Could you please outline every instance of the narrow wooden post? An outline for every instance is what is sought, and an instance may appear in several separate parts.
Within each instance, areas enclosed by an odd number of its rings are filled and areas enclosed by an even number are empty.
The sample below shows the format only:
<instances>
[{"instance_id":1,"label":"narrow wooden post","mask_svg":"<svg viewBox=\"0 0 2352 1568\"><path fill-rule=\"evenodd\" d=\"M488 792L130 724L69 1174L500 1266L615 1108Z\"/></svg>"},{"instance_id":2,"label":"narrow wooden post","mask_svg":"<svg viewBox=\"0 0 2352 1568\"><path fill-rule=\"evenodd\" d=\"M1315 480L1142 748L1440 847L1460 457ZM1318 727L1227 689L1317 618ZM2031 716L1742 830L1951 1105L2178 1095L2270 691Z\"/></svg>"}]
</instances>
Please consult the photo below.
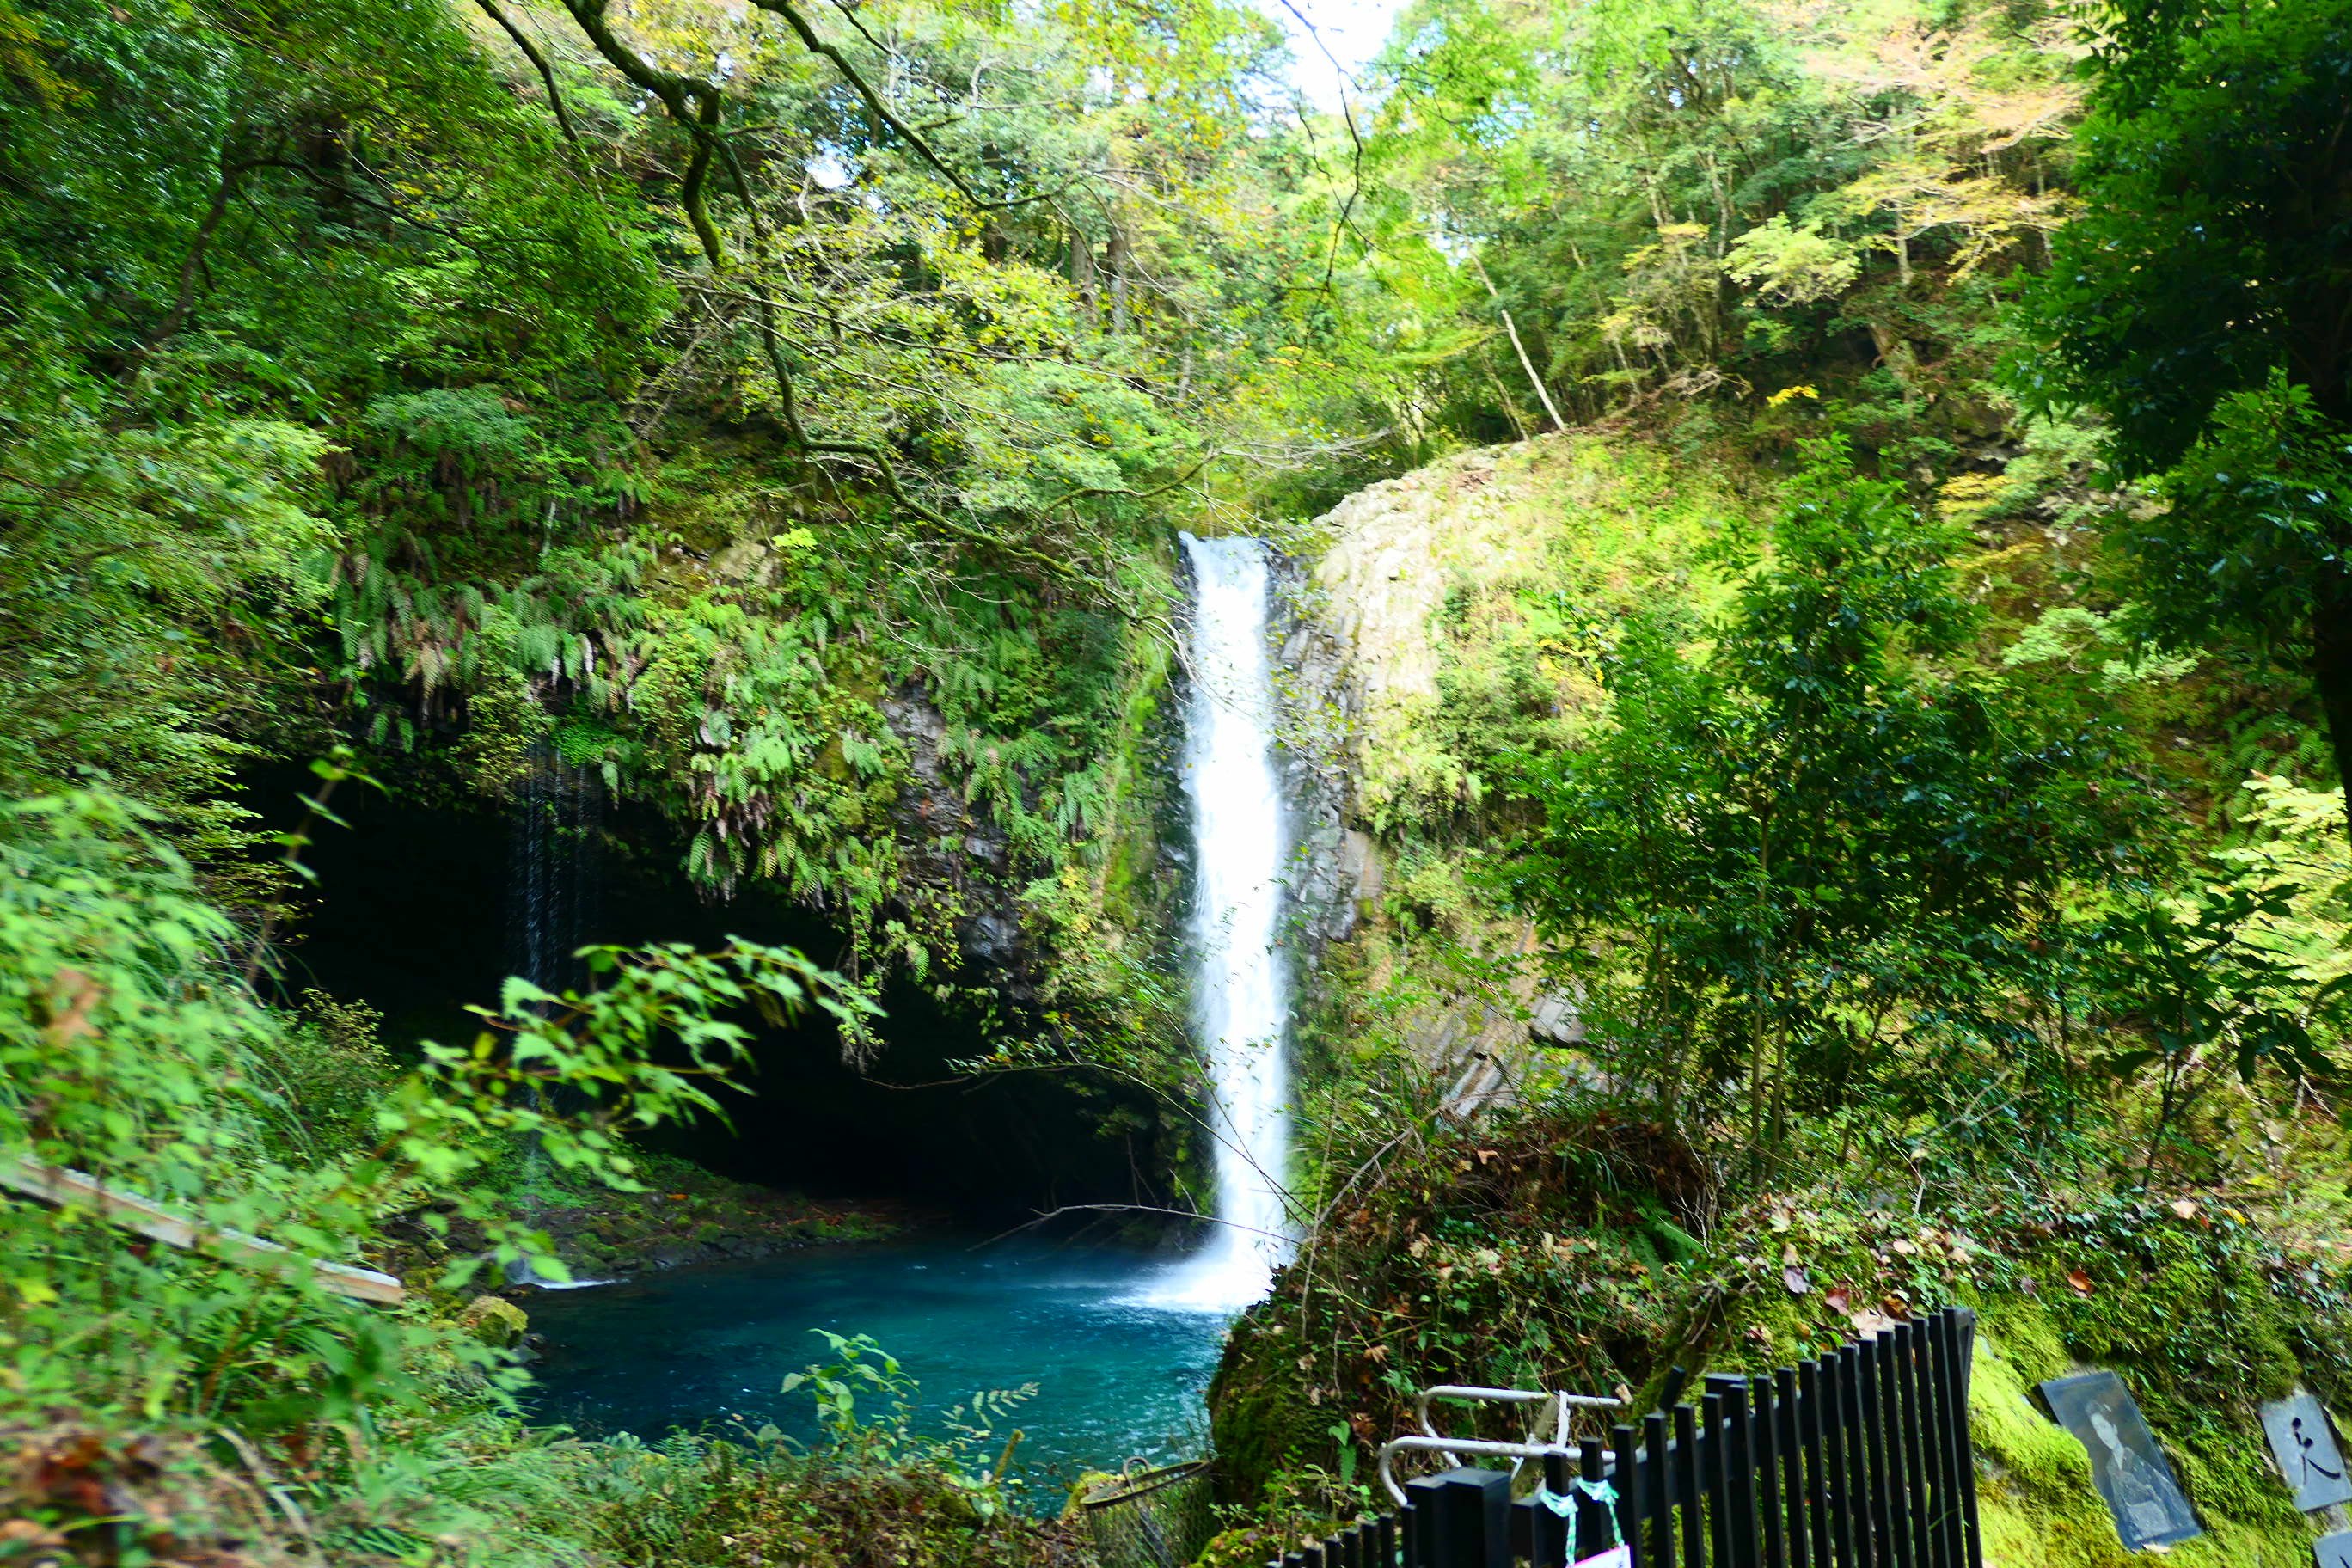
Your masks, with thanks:
<instances>
[{"instance_id":1,"label":"narrow wooden post","mask_svg":"<svg viewBox=\"0 0 2352 1568\"><path fill-rule=\"evenodd\" d=\"M1856 1568L1848 1448L1853 1428L1846 1408L1851 1391L1846 1375L1847 1364L1842 1352L1834 1352L1821 1360L1817 1375L1823 1398L1821 1414L1825 1500L1832 1568Z\"/></svg>"},{"instance_id":2,"label":"narrow wooden post","mask_svg":"<svg viewBox=\"0 0 2352 1568\"><path fill-rule=\"evenodd\" d=\"M1568 1521L1546 1509L1538 1510L1534 1524L1531 1561L1540 1568L1549 1563L1566 1563ZM1545 1488L1557 1498L1570 1494L1570 1470L1565 1454L1554 1452L1544 1456L1542 1463Z\"/></svg>"},{"instance_id":3,"label":"narrow wooden post","mask_svg":"<svg viewBox=\"0 0 2352 1568\"><path fill-rule=\"evenodd\" d=\"M1770 1379L1759 1375L1750 1382L1755 1450L1754 1460L1757 1499L1762 1531L1763 1561L1767 1568L1788 1568L1788 1548L1780 1458L1779 1418L1774 1401L1774 1387Z\"/></svg>"},{"instance_id":4,"label":"narrow wooden post","mask_svg":"<svg viewBox=\"0 0 2352 1568\"><path fill-rule=\"evenodd\" d=\"M1949 1354L1953 1360L1958 1421L1954 1429L1958 1448L1968 1568L1983 1568L1981 1530L1979 1516L1972 1441L1968 1423L1976 1324L1975 1312L1967 1309L1955 1309L1956 1329Z\"/></svg>"},{"instance_id":5,"label":"narrow wooden post","mask_svg":"<svg viewBox=\"0 0 2352 1568\"><path fill-rule=\"evenodd\" d=\"M1848 1513L1852 1520L1857 1568L1883 1568L1889 1560L1881 1554L1883 1498L1878 1489L1884 1468L1876 1420L1877 1402L1864 1346L1852 1342L1841 1350L1841 1377L1847 1411Z\"/></svg>"},{"instance_id":6,"label":"narrow wooden post","mask_svg":"<svg viewBox=\"0 0 2352 1568\"><path fill-rule=\"evenodd\" d=\"M1643 1469L1645 1511L1652 1524L1648 1538L1651 1552L1644 1568L1678 1568L1672 1491L1672 1453L1667 1414L1655 1410L1643 1417L1645 1451Z\"/></svg>"},{"instance_id":7,"label":"narrow wooden post","mask_svg":"<svg viewBox=\"0 0 2352 1568\"><path fill-rule=\"evenodd\" d=\"M1612 1427L1614 1467L1615 1512L1621 1539L1627 1544L1633 1568L1646 1568L1651 1561L1642 1526L1643 1489L1643 1454L1640 1436L1631 1425L1621 1423Z\"/></svg>"},{"instance_id":8,"label":"narrow wooden post","mask_svg":"<svg viewBox=\"0 0 2352 1568\"><path fill-rule=\"evenodd\" d=\"M1789 1559L1798 1568L1812 1568L1807 1512L1806 1468L1801 1420L1802 1394L1795 1368L1781 1368L1775 1372L1775 1409L1779 1424L1779 1444L1782 1468L1781 1492L1787 1515Z\"/></svg>"},{"instance_id":9,"label":"narrow wooden post","mask_svg":"<svg viewBox=\"0 0 2352 1568\"><path fill-rule=\"evenodd\" d=\"M1577 1552L1580 1556L1592 1556L1610 1542L1618 1526L1614 1512L1592 1499L1588 1492L1579 1489L1576 1505L1577 1529ZM1586 1436L1579 1441L1579 1477L1588 1483L1601 1481L1605 1477L1602 1445L1597 1437Z\"/></svg>"},{"instance_id":10,"label":"narrow wooden post","mask_svg":"<svg viewBox=\"0 0 2352 1568\"><path fill-rule=\"evenodd\" d=\"M1905 1409L1903 1426L1906 1468L1910 1497L1909 1510L1914 1556L1920 1568L1940 1568L1933 1528L1932 1479L1926 1464L1927 1417L1918 1361L1919 1329L1916 1323L1904 1323L1895 1330L1895 1360L1899 1391Z\"/></svg>"},{"instance_id":11,"label":"narrow wooden post","mask_svg":"<svg viewBox=\"0 0 2352 1568\"><path fill-rule=\"evenodd\" d=\"M1702 1395L1699 1409L1704 1430L1703 1462L1703 1489L1707 1495L1706 1515L1712 1560L1720 1568L1737 1568L1744 1560L1734 1557L1730 1533L1730 1483L1724 1394L1710 1390Z\"/></svg>"},{"instance_id":12,"label":"narrow wooden post","mask_svg":"<svg viewBox=\"0 0 2352 1568\"><path fill-rule=\"evenodd\" d=\"M1754 1424L1748 1400L1748 1386L1745 1377L1726 1374L1720 1382L1727 1438L1726 1458L1729 1484L1725 1494L1731 1549L1727 1558L1731 1563L1748 1565L1758 1563L1757 1474Z\"/></svg>"},{"instance_id":13,"label":"narrow wooden post","mask_svg":"<svg viewBox=\"0 0 2352 1568\"><path fill-rule=\"evenodd\" d=\"M1809 1521L1810 1550L1805 1561L1808 1568L1836 1568L1829 1518L1827 1477L1829 1459L1824 1440L1823 1403L1827 1396L1821 1361L1806 1360L1795 1369L1799 1389L1799 1439L1806 1470L1805 1500Z\"/></svg>"},{"instance_id":14,"label":"narrow wooden post","mask_svg":"<svg viewBox=\"0 0 2352 1568\"><path fill-rule=\"evenodd\" d=\"M1869 1342L1869 1357L1879 1400L1880 1435L1885 1460L1879 1485L1885 1500L1887 1530L1883 1559L1894 1568L1919 1568L1912 1552L1908 1500L1908 1478L1901 1428L1905 1419L1895 1369L1895 1342L1891 1333L1881 1332Z\"/></svg>"},{"instance_id":15,"label":"narrow wooden post","mask_svg":"<svg viewBox=\"0 0 2352 1568\"><path fill-rule=\"evenodd\" d=\"M1706 1568L1708 1561L1703 1509L1697 1414L1689 1403L1677 1404L1673 1412L1674 1441L1673 1490L1679 1508L1679 1526L1685 1568Z\"/></svg>"}]
</instances>

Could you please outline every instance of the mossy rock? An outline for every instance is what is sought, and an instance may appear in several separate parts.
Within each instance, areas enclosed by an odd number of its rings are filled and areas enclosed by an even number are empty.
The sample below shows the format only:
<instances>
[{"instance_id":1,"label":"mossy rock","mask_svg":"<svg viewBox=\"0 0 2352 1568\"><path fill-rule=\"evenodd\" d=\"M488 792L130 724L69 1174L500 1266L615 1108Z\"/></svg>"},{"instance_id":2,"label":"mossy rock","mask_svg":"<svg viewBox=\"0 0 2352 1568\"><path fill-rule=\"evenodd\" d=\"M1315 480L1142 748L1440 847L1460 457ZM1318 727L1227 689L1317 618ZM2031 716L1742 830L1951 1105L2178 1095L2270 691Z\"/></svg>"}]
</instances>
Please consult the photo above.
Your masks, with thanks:
<instances>
[{"instance_id":1,"label":"mossy rock","mask_svg":"<svg viewBox=\"0 0 2352 1568\"><path fill-rule=\"evenodd\" d=\"M1989 1329L1979 1335L1969 1403L1971 1432L1979 1468L1979 1501L1987 1568L2119 1568L2138 1559L2123 1548L2105 1504L2095 1490L2088 1455L2078 1440L2039 1411L2031 1395L2032 1383L2069 1369L2049 1364L2055 1342L2048 1316L2028 1306L2007 1311L2020 1331L2015 1360L2003 1339ZM2234 1433L2216 1455L2213 1432L2192 1443L2166 1442L2167 1450L2208 1534L2170 1547L2165 1560L2202 1568L2307 1568L2315 1532L2293 1509L2281 1482L2266 1474L2258 1446L2250 1451Z\"/></svg>"},{"instance_id":2,"label":"mossy rock","mask_svg":"<svg viewBox=\"0 0 2352 1568\"><path fill-rule=\"evenodd\" d=\"M1334 1465L1337 1445L1328 1428L1338 1417L1307 1400L1307 1381L1296 1365L1298 1352L1269 1307L1263 1304L1244 1316L1234 1327L1207 1394L1220 1492L1227 1500L1255 1505L1274 1472L1308 1463Z\"/></svg>"},{"instance_id":3,"label":"mossy rock","mask_svg":"<svg viewBox=\"0 0 2352 1568\"><path fill-rule=\"evenodd\" d=\"M488 1294L476 1297L458 1312L457 1323L468 1335L484 1344L501 1349L519 1347L529 1329L528 1316L521 1309L500 1297Z\"/></svg>"}]
</instances>

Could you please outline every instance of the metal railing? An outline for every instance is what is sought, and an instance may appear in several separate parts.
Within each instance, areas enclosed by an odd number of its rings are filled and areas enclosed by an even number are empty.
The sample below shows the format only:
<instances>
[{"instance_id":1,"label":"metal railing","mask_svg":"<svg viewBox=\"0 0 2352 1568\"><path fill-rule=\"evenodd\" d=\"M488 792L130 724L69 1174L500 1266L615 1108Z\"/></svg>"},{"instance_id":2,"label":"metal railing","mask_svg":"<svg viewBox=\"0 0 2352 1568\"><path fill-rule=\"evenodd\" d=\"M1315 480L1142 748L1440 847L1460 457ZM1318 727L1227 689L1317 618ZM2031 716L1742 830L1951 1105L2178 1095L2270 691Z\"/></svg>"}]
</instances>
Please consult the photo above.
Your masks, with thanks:
<instances>
[{"instance_id":1,"label":"metal railing","mask_svg":"<svg viewBox=\"0 0 2352 1568\"><path fill-rule=\"evenodd\" d=\"M1077 1502L1076 1511L1104 1568L1182 1568L1192 1562L1214 1532L1209 1464L1202 1459L1153 1468L1140 1458L1131 1459L1118 1476L1094 1489Z\"/></svg>"},{"instance_id":2,"label":"metal railing","mask_svg":"<svg viewBox=\"0 0 2352 1568\"><path fill-rule=\"evenodd\" d=\"M1451 1466L1461 1467L1461 1455L1515 1458L1510 1475L1516 1479L1527 1463L1570 1444L1571 1415L1577 1409L1607 1410L1622 1409L1622 1402L1615 1397L1577 1394L1562 1391L1533 1391L1444 1384L1420 1391L1414 1411L1423 1433L1390 1440L1379 1452L1378 1475L1383 1488L1400 1507L1407 1498L1393 1475L1393 1458L1403 1452L1435 1452ZM1429 1407L1438 1398L1464 1402L1551 1405L1556 1422L1551 1438L1541 1441L1533 1431L1524 1441L1510 1442L1447 1436L1436 1431Z\"/></svg>"},{"instance_id":3,"label":"metal railing","mask_svg":"<svg viewBox=\"0 0 2352 1568\"><path fill-rule=\"evenodd\" d=\"M1538 1459L1542 1481L1519 1497L1509 1471L1463 1467L1403 1484L1402 1507L1286 1555L1274 1568L1560 1568L1598 1559L1638 1568L1983 1568L1968 1401L1975 1329L1974 1313L1958 1308L1927 1314L1766 1376L1709 1375L1700 1397L1575 1443L1483 1444L1433 1436L1422 1404L1423 1435L1397 1440L1399 1448ZM1559 1398L1538 1392L1527 1404Z\"/></svg>"}]
</instances>

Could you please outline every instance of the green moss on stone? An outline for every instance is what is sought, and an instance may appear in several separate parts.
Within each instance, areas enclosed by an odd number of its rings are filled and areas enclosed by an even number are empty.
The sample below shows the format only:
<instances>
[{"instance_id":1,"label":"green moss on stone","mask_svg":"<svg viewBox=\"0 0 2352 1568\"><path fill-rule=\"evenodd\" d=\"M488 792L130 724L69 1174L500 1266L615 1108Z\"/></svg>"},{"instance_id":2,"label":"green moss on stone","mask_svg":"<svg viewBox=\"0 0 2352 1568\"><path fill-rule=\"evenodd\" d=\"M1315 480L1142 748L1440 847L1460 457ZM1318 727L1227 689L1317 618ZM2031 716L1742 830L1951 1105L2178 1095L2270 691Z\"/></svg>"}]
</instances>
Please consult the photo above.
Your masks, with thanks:
<instances>
[{"instance_id":1,"label":"green moss on stone","mask_svg":"<svg viewBox=\"0 0 2352 1568\"><path fill-rule=\"evenodd\" d=\"M2089 1458L2081 1444L2036 1408L2030 1393L2032 1383L2067 1371L2061 1350L2053 1370L2049 1315L2028 1303L2009 1302L1997 1314L2017 1334L2016 1346L1989 1328L1979 1336L1970 1400L1971 1429L1979 1468L1979 1500L1988 1568L2110 1568L2131 1561L2093 1483ZM2294 1511L2283 1486L2263 1459L2260 1443L2214 1419L2189 1431L2161 1431L2159 1436L2209 1534L2171 1547L2167 1561L2208 1568L2306 1568L2316 1532Z\"/></svg>"}]
</instances>

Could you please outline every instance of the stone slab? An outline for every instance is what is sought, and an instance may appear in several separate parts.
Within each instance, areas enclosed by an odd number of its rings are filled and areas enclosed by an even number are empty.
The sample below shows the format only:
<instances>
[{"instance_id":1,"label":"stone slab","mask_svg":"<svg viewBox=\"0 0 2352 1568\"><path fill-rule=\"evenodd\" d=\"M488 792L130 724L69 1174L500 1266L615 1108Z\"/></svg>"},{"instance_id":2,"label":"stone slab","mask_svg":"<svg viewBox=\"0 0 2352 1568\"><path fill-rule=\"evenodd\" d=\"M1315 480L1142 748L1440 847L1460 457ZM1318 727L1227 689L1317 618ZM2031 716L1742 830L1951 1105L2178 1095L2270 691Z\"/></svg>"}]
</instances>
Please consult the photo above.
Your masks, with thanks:
<instances>
[{"instance_id":1,"label":"stone slab","mask_svg":"<svg viewBox=\"0 0 2352 1568\"><path fill-rule=\"evenodd\" d=\"M2295 1507L2306 1512L2352 1500L2352 1482L2326 1412L2314 1396L2305 1393L2262 1405L2260 1416L2281 1474L2294 1491Z\"/></svg>"},{"instance_id":2,"label":"stone slab","mask_svg":"<svg viewBox=\"0 0 2352 1568\"><path fill-rule=\"evenodd\" d=\"M2095 1484L2110 1510L2124 1547L2135 1552L2193 1538L2203 1533L2168 1460L2127 1390L2113 1373L2101 1371L2052 1380L2039 1386L2055 1418L2086 1447Z\"/></svg>"},{"instance_id":3,"label":"stone slab","mask_svg":"<svg viewBox=\"0 0 2352 1568\"><path fill-rule=\"evenodd\" d=\"M2352 1568L2352 1531L2338 1532L2324 1537L2315 1543L2315 1558L2317 1568Z\"/></svg>"}]
</instances>

